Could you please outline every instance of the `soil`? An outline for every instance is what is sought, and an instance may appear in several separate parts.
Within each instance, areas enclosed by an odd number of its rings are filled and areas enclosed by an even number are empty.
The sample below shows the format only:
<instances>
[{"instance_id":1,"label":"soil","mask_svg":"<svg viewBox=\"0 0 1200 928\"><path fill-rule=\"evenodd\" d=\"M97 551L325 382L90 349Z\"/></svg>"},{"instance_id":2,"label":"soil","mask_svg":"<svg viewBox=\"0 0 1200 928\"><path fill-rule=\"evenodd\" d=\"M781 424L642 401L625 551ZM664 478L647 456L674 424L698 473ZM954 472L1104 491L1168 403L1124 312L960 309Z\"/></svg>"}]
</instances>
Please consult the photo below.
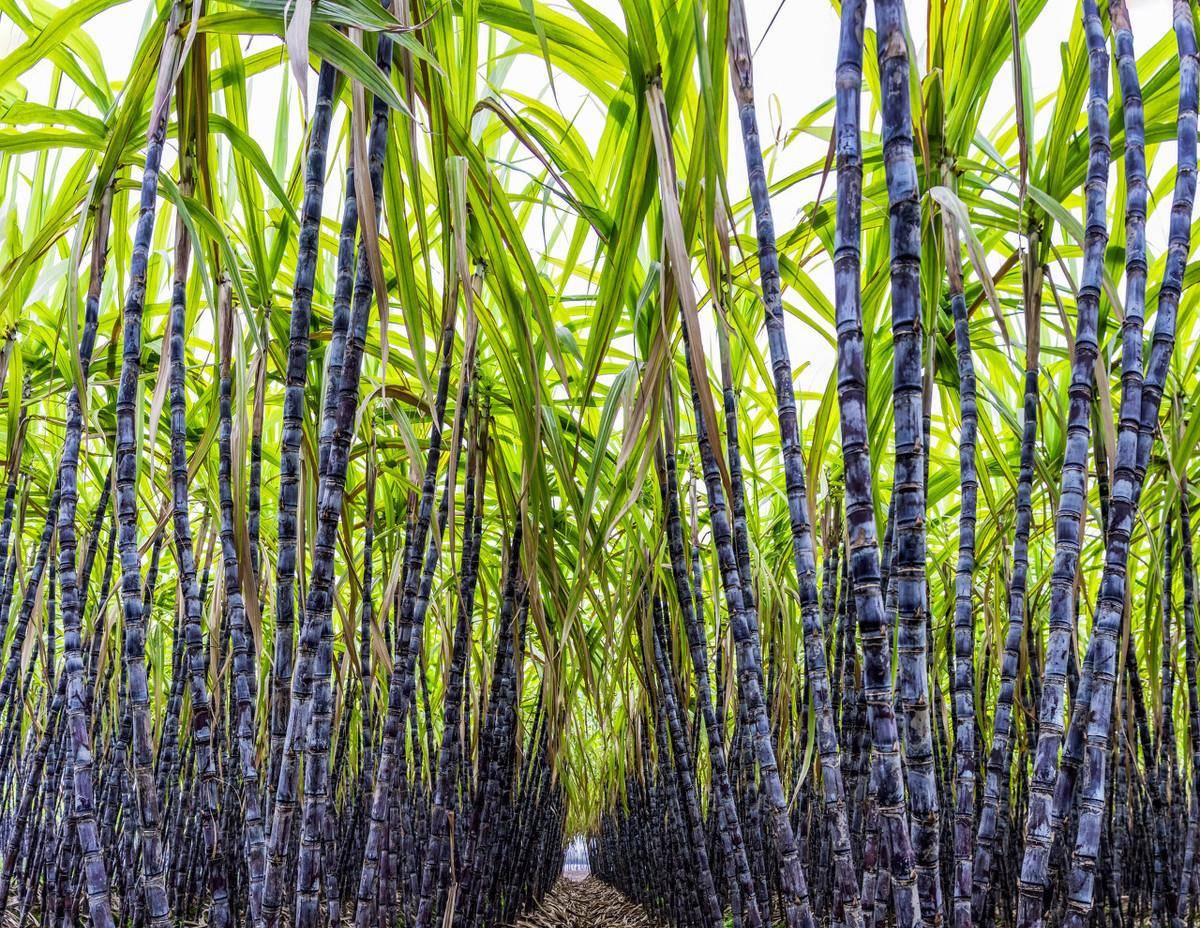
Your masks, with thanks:
<instances>
[{"instance_id":1,"label":"soil","mask_svg":"<svg viewBox=\"0 0 1200 928\"><path fill-rule=\"evenodd\" d=\"M592 875L570 874L560 879L545 897L539 907L529 912L516 923L515 928L662 928L645 911L641 906L631 901L618 891Z\"/></svg>"}]
</instances>

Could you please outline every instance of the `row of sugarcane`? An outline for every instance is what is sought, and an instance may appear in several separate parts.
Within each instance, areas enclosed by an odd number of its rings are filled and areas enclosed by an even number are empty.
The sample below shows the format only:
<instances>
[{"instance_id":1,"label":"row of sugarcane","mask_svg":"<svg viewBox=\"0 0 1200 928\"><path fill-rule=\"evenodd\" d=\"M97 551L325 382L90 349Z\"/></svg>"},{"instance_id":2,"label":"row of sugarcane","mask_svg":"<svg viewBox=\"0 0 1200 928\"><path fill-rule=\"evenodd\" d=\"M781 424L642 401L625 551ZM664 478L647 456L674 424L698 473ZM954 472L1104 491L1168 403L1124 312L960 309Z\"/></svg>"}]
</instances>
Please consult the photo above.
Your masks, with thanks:
<instances>
[{"instance_id":1,"label":"row of sugarcane","mask_svg":"<svg viewBox=\"0 0 1200 928\"><path fill-rule=\"evenodd\" d=\"M358 926L506 923L541 897L561 871L566 810L562 788L554 773L555 712L532 706L527 682L529 584L519 519L485 511L492 439L489 398L477 387L468 271L449 279L422 485L408 496L403 568L393 594L374 581L375 470L366 470L366 513L352 555L359 564L360 615L357 665L335 651L334 591L358 567L335 555L356 434L364 345L376 298L358 196L372 195L379 213L390 113L376 98L366 138L368 179L347 172L331 326L323 360L327 386L319 411L308 407L314 292L331 120L344 83L329 63L321 67L308 137L282 419L274 635L260 642L249 618L245 591L263 585L267 558L261 553L262 448L259 433L251 445L249 551L240 544L233 489L245 463L234 453L234 297L228 277L220 277L216 305L219 510L192 526L194 462L189 456L187 338L189 266L194 242L181 214L175 228L168 348L170 491L152 539L139 538L138 381L141 379L147 268L158 202L159 171L173 109L179 133L179 189L201 196L205 172L197 170L198 126L205 118L190 91L207 79L203 45L184 42L188 10L176 3L167 24L152 107L122 321L122 356L116 392L92 389L115 413L115 434L92 437L84 454L84 403L97 333L114 189L106 188L91 214L91 267L79 351L81 378L70 389L53 487L32 487L21 465L32 402L27 401L9 464L0 526L0 640L9 646L0 684L0 904L23 923L164 926L203 922L215 927L340 924L351 917ZM430 698L433 602L448 603L454 617L439 700ZM496 539L505 553L495 616L477 604L484 547ZM307 577L297 577L299 491L316 492L315 532ZM147 657L147 627L157 611L169 625L169 659L154 682ZM318 424L317 482L302 468L300 450L306 418ZM27 511L45 517L33 552L22 550L20 527ZM473 654L482 639L491 641L486 685L475 689ZM386 77L393 59L392 37L382 34L376 48L376 65ZM466 303L466 353L455 368L459 303ZM80 511L80 484L96 473L94 508ZM448 523L462 526L461 546L443 559ZM151 684L169 692L163 705L151 701Z\"/></svg>"},{"instance_id":2,"label":"row of sugarcane","mask_svg":"<svg viewBox=\"0 0 1200 928\"><path fill-rule=\"evenodd\" d=\"M956 214L944 211L945 273L961 410L957 552L945 649L933 648L926 555L929 417L921 301L922 201L914 150L905 10L900 0L874 2L891 254L894 462L881 543L873 486L880 450L869 447L860 262L862 163L859 117L863 73L865 0L843 0L834 105L837 202L834 268L843 471L824 496L820 548L815 537L783 323L778 262L755 110L749 39L741 3L731 3L729 54L757 225L758 251L804 643L804 685L791 705L772 691L780 656L761 635L745 519L736 404L726 391L727 444L708 432L699 394L708 387L688 365L707 514L693 504L692 523L707 515L724 602L704 603L701 571L691 571L682 534L674 429L664 429L658 459L667 563L647 565L647 599L641 620L647 691L626 774L591 836L590 855L598 874L675 925L761 924L874 926L977 925L1190 924L1195 915L1197 842L1200 837L1200 711L1196 679L1195 576L1186 475L1168 474L1183 502L1153 513L1138 510L1159 430L1189 249L1196 180L1198 67L1193 10L1187 0L1173 2L1179 85L1175 175L1167 251L1152 334L1144 333L1148 275L1146 141L1131 22L1123 0L1081 2L1089 69L1085 211L1060 482L1056 488L1048 634L1039 630L1028 595L1039 399L1038 332L1047 247L1033 224L1022 252L1027 341L1023 423L1003 648L976 655L980 595L974 584L978 474L976 388ZM1125 290L1119 336L1121 371L1113 451L1091 436L1108 383L1096 381L1098 326L1108 234L1110 64L1114 66L1124 133ZM1162 601L1161 712L1149 705L1130 621L1130 546L1140 524L1162 553ZM1094 610L1081 610L1081 544L1092 473L1100 507L1103 558ZM735 692L720 692L724 661L736 662ZM1175 700L1186 700L1187 731L1175 731ZM706 627L718 629L716 656L706 654ZM1177 680L1173 654L1183 649L1185 674Z\"/></svg>"}]
</instances>

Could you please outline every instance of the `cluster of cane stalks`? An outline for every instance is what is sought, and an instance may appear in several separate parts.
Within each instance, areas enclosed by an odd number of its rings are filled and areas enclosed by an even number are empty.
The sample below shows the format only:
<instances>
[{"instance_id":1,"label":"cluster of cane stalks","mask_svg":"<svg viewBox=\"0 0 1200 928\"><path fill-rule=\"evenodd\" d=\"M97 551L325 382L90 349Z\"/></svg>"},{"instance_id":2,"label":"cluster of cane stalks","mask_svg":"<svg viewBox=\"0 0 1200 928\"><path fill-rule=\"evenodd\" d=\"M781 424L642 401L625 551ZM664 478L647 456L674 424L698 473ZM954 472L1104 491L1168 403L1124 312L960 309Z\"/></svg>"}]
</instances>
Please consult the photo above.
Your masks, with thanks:
<instances>
[{"instance_id":1,"label":"cluster of cane stalks","mask_svg":"<svg viewBox=\"0 0 1200 928\"><path fill-rule=\"evenodd\" d=\"M339 546L358 413L364 350L376 298L360 194L380 210L391 106L377 94L365 142L366 185L347 170L324 376L315 406L306 381L331 116L342 81L331 64L322 64L307 140L279 446L275 572L269 577L261 544L263 480L262 409L257 410L248 466L234 432L234 294L228 273L216 274L215 439L197 449L189 425L188 323L193 235L181 210L175 224L168 333L158 359L169 403L169 480L160 500L139 493L139 407L147 272L169 125L178 129L178 190L211 203L197 100L209 76L198 46L187 35L185 6L174 4L164 26L122 314L121 362L110 397L114 429L84 444L83 401L93 366L103 282L109 267L114 184L104 189L88 219L91 257L76 382L69 389L52 487L33 488L21 463L39 434L28 427L36 408L26 389L13 438L0 538L2 635L9 648L2 679L3 862L0 901L21 923L162 926L202 921L211 925L421 924L491 925L508 921L542 895L561 869L565 807L548 752L551 716L537 708L520 726L530 604L519 520L496 510L486 490L492 445L490 403L476 381L472 288L480 283L462 266L447 291L423 470L401 507L403 544L391 578L375 579L376 449L362 476L362 524ZM454 614L439 699L430 700L424 641L435 596ZM335 656L333 580L338 569L355 572L357 639ZM198 455L217 463L217 500L196 531L191 486ZM485 523L504 551L495 600L477 605ZM307 558L297 558L301 485L317 499ZM264 639L257 609L269 581L276 587L273 640ZM480 626L487 626L486 685L471 676ZM385 32L376 44L375 67L385 81L392 64L392 38ZM162 660L147 659L147 627L167 623ZM458 259L466 260L466 211L461 205L453 220ZM456 365L452 351L462 303L466 349ZM138 516L155 504L160 514L147 536ZM245 513L235 514L234 486L247 489ZM452 522L462 534L452 549L446 531ZM21 534L41 526L32 549ZM96 503L81 511L84 486Z\"/></svg>"},{"instance_id":2,"label":"cluster of cane stalks","mask_svg":"<svg viewBox=\"0 0 1200 928\"><path fill-rule=\"evenodd\" d=\"M1178 104L1168 253L1156 280L1148 274L1146 130L1129 14L1122 1L1081 3L1087 69L1085 209L1061 463L1054 474L1034 473L1039 398L1037 342L1046 247L1031 234L1025 252L1027 360L1023 432L1007 587L1007 630L977 658L976 570L978 474L991 464L977 441L978 391L962 264L963 245L954 209L941 215L942 266L959 398L957 556L952 569L931 572L927 540L930 406L922 317L922 212L910 99L911 73L903 3L874 2L874 33L890 250L894 462L880 541L868 417L861 287L863 163L860 125L865 1L843 0L837 64L834 133L837 191L833 250L842 469L826 486L816 538L779 297L779 267L753 99L749 44L734 12L731 61L752 194L804 648L803 678L784 701L777 697L786 654L761 629L739 449L736 396L725 389L726 447L707 433L699 393L708 387L688 368L705 505L681 503L673 431L664 428L658 458L665 571L648 569L640 625L646 686L629 767L591 841L596 872L676 925L719 926L729 911L734 925L982 925L1189 924L1194 914L1196 845L1200 826L1194 577L1189 497L1144 512L1143 490L1156 450L1186 273L1196 181L1197 59L1193 9L1174 3ZM1114 397L1097 377L1098 323L1107 262L1111 92L1121 99L1125 289L1117 333L1121 371ZM1132 549L1138 532L1161 564L1161 598L1146 605L1158 613L1162 636L1154 665L1130 632ZM1033 484L1055 480L1053 555L1046 577L1031 576L1029 554ZM711 529L721 598L708 603L693 538L691 556L681 525L705 516ZM1093 473L1102 556L1084 565L1079 555ZM1047 635L1030 621L1029 589L1049 587ZM1091 434L1100 402L1116 410L1115 442ZM930 610L930 584L945 583L940 633ZM1149 705L1139 663L1157 677L1158 706ZM1153 332L1144 333L1148 282L1157 289ZM703 631L710 621L719 628L715 659ZM1187 704L1185 732L1175 730L1176 701ZM736 668L730 692L720 690L728 663ZM1176 642L1182 642L1184 673L1176 680Z\"/></svg>"},{"instance_id":3,"label":"cluster of cane stalks","mask_svg":"<svg viewBox=\"0 0 1200 928\"><path fill-rule=\"evenodd\" d=\"M683 926L979 926L1187 925L1195 916L1200 830L1200 728L1192 525L1200 398L1193 244L1199 66L1193 3L1171 0L1171 28L1154 37L1120 0L1081 0L1048 96L1034 97L1026 42L1046 0L945 0L920 11L897 0L840 0L831 97L776 138L754 84L755 37L741 0L625 0L614 13L583 2L177 0L150 8L129 73L110 79L88 25L104 0L4 0L3 12L26 38L0 59L0 398L5 420L0 556L0 905L20 924L487 927L518 922L555 885L568 841L585 834L594 871L654 921ZM777 233L772 203L794 192L812 195ZM816 139L817 159L785 173L788 147ZM524 93L516 64L546 75L544 93ZM995 129L980 126L995 99L1006 114ZM258 125L266 85L277 119Z\"/></svg>"}]
</instances>

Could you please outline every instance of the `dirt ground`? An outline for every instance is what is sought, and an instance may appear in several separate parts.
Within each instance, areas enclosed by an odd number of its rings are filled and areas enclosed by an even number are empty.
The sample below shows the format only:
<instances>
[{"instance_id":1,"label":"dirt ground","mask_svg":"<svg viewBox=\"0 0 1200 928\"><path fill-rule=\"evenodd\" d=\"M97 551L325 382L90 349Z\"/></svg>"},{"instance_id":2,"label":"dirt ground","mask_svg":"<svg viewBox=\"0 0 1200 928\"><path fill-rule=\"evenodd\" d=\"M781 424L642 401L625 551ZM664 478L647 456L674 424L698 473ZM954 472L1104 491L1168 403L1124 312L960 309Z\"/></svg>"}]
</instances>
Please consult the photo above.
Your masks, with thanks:
<instances>
[{"instance_id":1,"label":"dirt ground","mask_svg":"<svg viewBox=\"0 0 1200 928\"><path fill-rule=\"evenodd\" d=\"M564 875L545 897L541 906L523 917L514 928L660 928L649 917L642 907L632 902L619 892L582 869L575 869L570 872L564 871Z\"/></svg>"}]
</instances>

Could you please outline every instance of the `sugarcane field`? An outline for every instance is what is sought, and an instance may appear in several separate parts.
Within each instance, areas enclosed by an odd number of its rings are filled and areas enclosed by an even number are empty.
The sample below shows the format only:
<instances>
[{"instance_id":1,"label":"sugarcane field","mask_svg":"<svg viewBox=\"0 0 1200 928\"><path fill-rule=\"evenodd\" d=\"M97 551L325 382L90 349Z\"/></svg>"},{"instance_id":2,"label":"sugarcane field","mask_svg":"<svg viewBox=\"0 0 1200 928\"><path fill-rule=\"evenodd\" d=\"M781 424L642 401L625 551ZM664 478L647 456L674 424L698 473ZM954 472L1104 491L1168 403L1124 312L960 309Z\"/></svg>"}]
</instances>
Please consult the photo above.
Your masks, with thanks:
<instances>
[{"instance_id":1,"label":"sugarcane field","mask_svg":"<svg viewBox=\"0 0 1200 928\"><path fill-rule=\"evenodd\" d=\"M1193 928L1200 919L1200 229L1196 229L1200 0L0 0L0 928Z\"/></svg>"}]
</instances>

